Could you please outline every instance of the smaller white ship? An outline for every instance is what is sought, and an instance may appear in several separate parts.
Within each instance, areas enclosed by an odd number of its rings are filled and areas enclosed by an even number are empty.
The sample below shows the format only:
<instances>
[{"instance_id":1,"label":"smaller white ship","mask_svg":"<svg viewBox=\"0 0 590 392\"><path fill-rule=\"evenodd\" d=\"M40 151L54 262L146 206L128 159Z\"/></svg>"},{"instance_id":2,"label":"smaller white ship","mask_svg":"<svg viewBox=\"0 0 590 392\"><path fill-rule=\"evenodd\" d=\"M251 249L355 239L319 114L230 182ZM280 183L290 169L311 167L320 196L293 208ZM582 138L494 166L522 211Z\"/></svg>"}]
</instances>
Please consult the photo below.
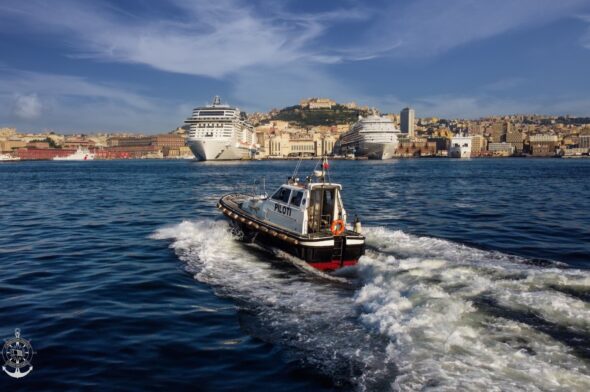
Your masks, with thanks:
<instances>
[{"instance_id":1,"label":"smaller white ship","mask_svg":"<svg viewBox=\"0 0 590 392\"><path fill-rule=\"evenodd\" d=\"M9 154L0 154L0 161L16 161L21 159L18 157L13 156Z\"/></svg>"},{"instance_id":2,"label":"smaller white ship","mask_svg":"<svg viewBox=\"0 0 590 392\"><path fill-rule=\"evenodd\" d=\"M87 148L78 147L78 149L73 153L71 155L59 157L54 157L53 160L70 161L79 161L94 160L95 156L95 154L90 152Z\"/></svg>"},{"instance_id":3,"label":"smaller white ship","mask_svg":"<svg viewBox=\"0 0 590 392\"><path fill-rule=\"evenodd\" d=\"M469 136L456 136L451 139L451 144L449 148L448 156L451 158L471 158L471 150L472 138Z\"/></svg>"}]
</instances>

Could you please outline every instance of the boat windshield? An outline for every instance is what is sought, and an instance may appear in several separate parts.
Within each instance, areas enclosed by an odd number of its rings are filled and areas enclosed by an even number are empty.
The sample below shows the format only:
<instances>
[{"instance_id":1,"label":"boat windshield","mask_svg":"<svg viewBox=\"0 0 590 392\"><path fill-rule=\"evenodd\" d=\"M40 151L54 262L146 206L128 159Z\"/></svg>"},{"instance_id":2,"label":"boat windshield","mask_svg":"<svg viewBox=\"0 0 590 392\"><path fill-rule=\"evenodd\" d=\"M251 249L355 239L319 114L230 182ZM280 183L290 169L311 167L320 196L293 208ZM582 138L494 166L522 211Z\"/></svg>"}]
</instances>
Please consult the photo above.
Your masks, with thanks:
<instances>
[{"instance_id":1,"label":"boat windshield","mask_svg":"<svg viewBox=\"0 0 590 392\"><path fill-rule=\"evenodd\" d=\"M291 191L290 189L281 187L272 197L272 199L286 203L288 203Z\"/></svg>"}]
</instances>

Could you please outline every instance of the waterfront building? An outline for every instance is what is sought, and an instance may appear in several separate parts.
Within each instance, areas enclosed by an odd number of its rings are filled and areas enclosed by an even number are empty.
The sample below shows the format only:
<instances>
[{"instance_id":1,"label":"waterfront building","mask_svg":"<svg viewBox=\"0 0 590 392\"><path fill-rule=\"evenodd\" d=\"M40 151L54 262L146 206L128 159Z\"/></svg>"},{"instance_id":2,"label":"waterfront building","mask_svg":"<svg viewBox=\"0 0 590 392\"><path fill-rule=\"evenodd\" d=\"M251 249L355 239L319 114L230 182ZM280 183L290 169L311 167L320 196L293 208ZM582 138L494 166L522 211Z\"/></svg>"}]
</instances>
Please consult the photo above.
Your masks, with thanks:
<instances>
[{"instance_id":1,"label":"waterfront building","mask_svg":"<svg viewBox=\"0 0 590 392\"><path fill-rule=\"evenodd\" d=\"M523 151L523 141L524 139L522 133L512 127L509 127L505 135L505 140L504 141L514 146L516 154L517 153L519 153Z\"/></svg>"},{"instance_id":2,"label":"waterfront building","mask_svg":"<svg viewBox=\"0 0 590 392\"><path fill-rule=\"evenodd\" d=\"M115 159L138 158L163 158L169 155L176 156L180 156L184 154L181 149L186 146L186 142L185 138L177 134L160 134L162 135L144 136L120 136L112 137L107 139L107 146L104 151L96 155L96 159Z\"/></svg>"},{"instance_id":3,"label":"waterfront building","mask_svg":"<svg viewBox=\"0 0 590 392\"><path fill-rule=\"evenodd\" d=\"M184 145L176 147L166 146L162 148L162 153L164 158L177 159L192 159L195 157L189 147Z\"/></svg>"},{"instance_id":4,"label":"waterfront building","mask_svg":"<svg viewBox=\"0 0 590 392\"><path fill-rule=\"evenodd\" d=\"M556 144L559 140L558 136L553 134L535 134L529 136L529 141L531 144L536 143L554 143Z\"/></svg>"},{"instance_id":5,"label":"waterfront building","mask_svg":"<svg viewBox=\"0 0 590 392\"><path fill-rule=\"evenodd\" d=\"M26 147L32 149L48 149L50 148L50 144L48 143L50 142L34 140L36 141L31 141L26 144Z\"/></svg>"},{"instance_id":6,"label":"waterfront building","mask_svg":"<svg viewBox=\"0 0 590 392\"><path fill-rule=\"evenodd\" d=\"M292 157L300 156L309 157L316 157L328 155L332 155L337 140L335 136L329 134L313 133L290 133L284 132L282 133L273 135L268 138L264 148L264 154L271 158Z\"/></svg>"},{"instance_id":7,"label":"waterfront building","mask_svg":"<svg viewBox=\"0 0 590 392\"><path fill-rule=\"evenodd\" d=\"M563 156L569 157L570 156L578 156L587 155L589 151L589 148L567 148L562 150Z\"/></svg>"},{"instance_id":8,"label":"waterfront building","mask_svg":"<svg viewBox=\"0 0 590 392\"><path fill-rule=\"evenodd\" d=\"M447 153L450 141L447 137L436 136L434 137L427 138L428 142L431 142L435 144L436 148L437 155L447 155Z\"/></svg>"},{"instance_id":9,"label":"waterfront building","mask_svg":"<svg viewBox=\"0 0 590 392\"><path fill-rule=\"evenodd\" d=\"M35 148L25 147L17 150L15 154L18 157L22 160L51 160L57 157L66 157L72 155L77 151L74 149L68 149L46 148Z\"/></svg>"},{"instance_id":10,"label":"waterfront building","mask_svg":"<svg viewBox=\"0 0 590 392\"><path fill-rule=\"evenodd\" d=\"M492 142L488 144L488 150L492 155L497 156L510 156L514 154L515 148L511 144L504 142L497 143L493 142Z\"/></svg>"},{"instance_id":11,"label":"waterfront building","mask_svg":"<svg viewBox=\"0 0 590 392\"><path fill-rule=\"evenodd\" d=\"M545 157L550 156L554 156L558 147L559 137L553 134L535 134L529 136L529 145L530 153L534 156Z\"/></svg>"},{"instance_id":12,"label":"waterfront building","mask_svg":"<svg viewBox=\"0 0 590 392\"><path fill-rule=\"evenodd\" d=\"M411 138L415 136L415 113L414 109L408 108L408 107L403 109L400 113L400 124L401 132L407 134Z\"/></svg>"},{"instance_id":13,"label":"waterfront building","mask_svg":"<svg viewBox=\"0 0 590 392\"><path fill-rule=\"evenodd\" d=\"M400 143L396 150L395 155L397 157L410 157L431 156L435 156L437 152L436 147L436 142L429 141L425 139L416 139L412 140L406 139L400 139Z\"/></svg>"},{"instance_id":14,"label":"waterfront building","mask_svg":"<svg viewBox=\"0 0 590 392\"><path fill-rule=\"evenodd\" d=\"M62 144L62 148L75 149L79 148L77 147L89 149L90 148L94 148L95 144L95 142L89 139L83 137L71 136L70 137L66 137Z\"/></svg>"},{"instance_id":15,"label":"waterfront building","mask_svg":"<svg viewBox=\"0 0 590 392\"><path fill-rule=\"evenodd\" d=\"M579 140L578 144L580 148L590 148L590 135L580 135L578 140Z\"/></svg>"},{"instance_id":16,"label":"waterfront building","mask_svg":"<svg viewBox=\"0 0 590 392\"><path fill-rule=\"evenodd\" d=\"M27 143L23 140L21 140L17 139L17 140L10 139L8 140L0 141L0 153L6 153L11 152L17 149L26 147Z\"/></svg>"},{"instance_id":17,"label":"waterfront building","mask_svg":"<svg viewBox=\"0 0 590 392\"><path fill-rule=\"evenodd\" d=\"M290 144L290 135L286 132L281 132L283 133L276 134L270 137L269 140L268 157L287 157L291 151Z\"/></svg>"},{"instance_id":18,"label":"waterfront building","mask_svg":"<svg viewBox=\"0 0 590 392\"><path fill-rule=\"evenodd\" d=\"M107 140L107 147L137 147L146 146L169 147L178 147L185 146L186 144L185 138L179 135L173 134L164 134L160 135L149 136L117 137L112 137Z\"/></svg>"},{"instance_id":19,"label":"waterfront building","mask_svg":"<svg viewBox=\"0 0 590 392\"><path fill-rule=\"evenodd\" d=\"M498 122L493 123L489 129L489 133L490 137L492 143L499 143L506 142L506 138L505 136L511 129L511 124L508 122L501 121L503 122L498 121Z\"/></svg>"},{"instance_id":20,"label":"waterfront building","mask_svg":"<svg viewBox=\"0 0 590 392\"><path fill-rule=\"evenodd\" d=\"M474 156L480 156L483 151L487 150L487 141L484 137L483 135L479 134L472 136L471 145L471 155Z\"/></svg>"}]
</instances>

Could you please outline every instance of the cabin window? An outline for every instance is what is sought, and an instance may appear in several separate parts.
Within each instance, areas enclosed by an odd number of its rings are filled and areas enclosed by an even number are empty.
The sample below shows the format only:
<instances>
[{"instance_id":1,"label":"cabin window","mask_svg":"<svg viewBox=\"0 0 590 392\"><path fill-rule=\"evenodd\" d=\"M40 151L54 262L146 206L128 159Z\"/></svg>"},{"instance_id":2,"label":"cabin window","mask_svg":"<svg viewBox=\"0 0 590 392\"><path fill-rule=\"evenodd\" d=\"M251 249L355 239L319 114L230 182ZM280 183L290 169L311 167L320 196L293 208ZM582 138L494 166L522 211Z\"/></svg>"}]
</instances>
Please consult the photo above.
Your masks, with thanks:
<instances>
[{"instance_id":1,"label":"cabin window","mask_svg":"<svg viewBox=\"0 0 590 392\"><path fill-rule=\"evenodd\" d=\"M298 207L301 205L301 200L302 202L304 192L302 191L294 191L290 204L295 206Z\"/></svg>"},{"instance_id":2,"label":"cabin window","mask_svg":"<svg viewBox=\"0 0 590 392\"><path fill-rule=\"evenodd\" d=\"M280 188L272 197L272 199L284 202L284 203L288 203L291 190L286 188Z\"/></svg>"}]
</instances>

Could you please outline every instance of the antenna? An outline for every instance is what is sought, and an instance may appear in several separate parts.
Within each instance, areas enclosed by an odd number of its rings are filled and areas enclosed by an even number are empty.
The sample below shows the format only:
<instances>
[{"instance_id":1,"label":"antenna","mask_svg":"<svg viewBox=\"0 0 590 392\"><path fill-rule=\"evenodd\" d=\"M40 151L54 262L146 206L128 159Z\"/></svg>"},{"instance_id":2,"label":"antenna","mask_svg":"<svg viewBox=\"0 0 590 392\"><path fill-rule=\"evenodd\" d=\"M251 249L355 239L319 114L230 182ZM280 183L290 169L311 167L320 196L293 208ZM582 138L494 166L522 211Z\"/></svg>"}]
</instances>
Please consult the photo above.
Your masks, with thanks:
<instances>
[{"instance_id":1,"label":"antenna","mask_svg":"<svg viewBox=\"0 0 590 392\"><path fill-rule=\"evenodd\" d=\"M294 180L295 179L301 164L303 159L302 160L302 156L300 156L300 158L296 166L292 176L291 178Z\"/></svg>"}]
</instances>

